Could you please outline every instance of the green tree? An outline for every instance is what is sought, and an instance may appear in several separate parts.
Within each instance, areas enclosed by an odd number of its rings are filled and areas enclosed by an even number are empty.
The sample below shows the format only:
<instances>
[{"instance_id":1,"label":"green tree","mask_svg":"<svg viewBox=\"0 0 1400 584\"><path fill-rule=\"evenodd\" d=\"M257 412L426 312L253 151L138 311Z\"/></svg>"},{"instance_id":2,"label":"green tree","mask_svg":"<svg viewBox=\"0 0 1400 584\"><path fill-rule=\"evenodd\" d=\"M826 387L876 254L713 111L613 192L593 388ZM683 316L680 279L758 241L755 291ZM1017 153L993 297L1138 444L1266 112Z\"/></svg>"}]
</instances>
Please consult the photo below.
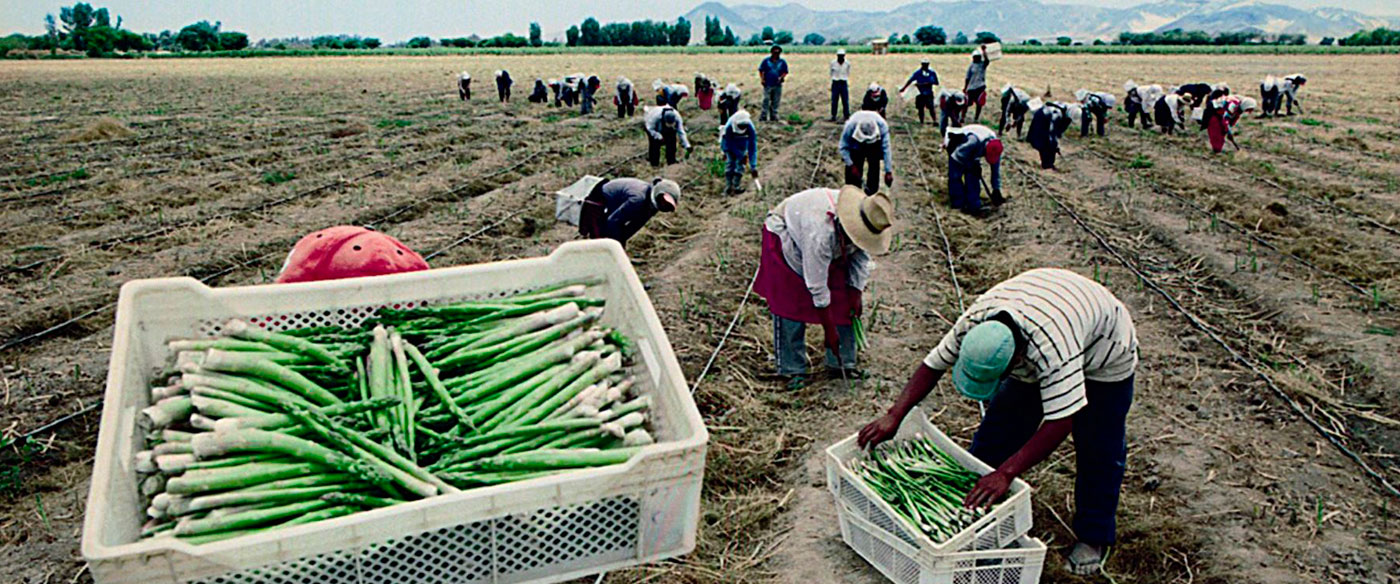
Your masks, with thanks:
<instances>
[{"instance_id":1,"label":"green tree","mask_svg":"<svg viewBox=\"0 0 1400 584\"><path fill-rule=\"evenodd\" d=\"M114 29L115 35L115 49L119 51L129 52L138 51L149 51L154 49L154 43L145 36L125 29Z\"/></svg>"},{"instance_id":2,"label":"green tree","mask_svg":"<svg viewBox=\"0 0 1400 584\"><path fill-rule=\"evenodd\" d=\"M772 40L775 44L784 45L789 45L794 43L794 34L790 31L782 30L776 32Z\"/></svg>"},{"instance_id":3,"label":"green tree","mask_svg":"<svg viewBox=\"0 0 1400 584\"><path fill-rule=\"evenodd\" d=\"M670 31L670 45L675 46L684 46L689 45L691 38L691 24L686 18L680 17Z\"/></svg>"},{"instance_id":4,"label":"green tree","mask_svg":"<svg viewBox=\"0 0 1400 584\"><path fill-rule=\"evenodd\" d=\"M720 21L718 17L706 16L705 25L705 44L711 46L720 46L726 44L725 35Z\"/></svg>"},{"instance_id":5,"label":"green tree","mask_svg":"<svg viewBox=\"0 0 1400 584\"><path fill-rule=\"evenodd\" d=\"M739 40L730 27L726 26L724 28L724 37L723 46L737 46Z\"/></svg>"},{"instance_id":6,"label":"green tree","mask_svg":"<svg viewBox=\"0 0 1400 584\"><path fill-rule=\"evenodd\" d=\"M92 25L94 18L94 10L89 3L80 2L71 7L61 7L60 12L60 19L63 23L67 41L72 48L79 50L86 50L86 42L85 31Z\"/></svg>"},{"instance_id":7,"label":"green tree","mask_svg":"<svg viewBox=\"0 0 1400 584\"><path fill-rule=\"evenodd\" d=\"M1103 46L1107 44L1101 39L1096 39L1092 42L1093 46Z\"/></svg>"},{"instance_id":8,"label":"green tree","mask_svg":"<svg viewBox=\"0 0 1400 584\"><path fill-rule=\"evenodd\" d=\"M577 25L572 25L566 32L566 45L571 47L578 46L580 33L579 29Z\"/></svg>"},{"instance_id":9,"label":"green tree","mask_svg":"<svg viewBox=\"0 0 1400 584\"><path fill-rule=\"evenodd\" d=\"M432 46L432 39L426 36L420 36L410 39L407 43L407 47L412 48L428 48Z\"/></svg>"},{"instance_id":10,"label":"green tree","mask_svg":"<svg viewBox=\"0 0 1400 584\"><path fill-rule=\"evenodd\" d=\"M381 43L380 39L372 37L362 39L362 46L367 49L376 49L380 47Z\"/></svg>"},{"instance_id":11,"label":"green tree","mask_svg":"<svg viewBox=\"0 0 1400 584\"><path fill-rule=\"evenodd\" d=\"M1032 38L1030 39L1024 39L1022 42L1023 45L1034 46L1038 46L1043 45L1041 41L1037 39Z\"/></svg>"},{"instance_id":12,"label":"green tree","mask_svg":"<svg viewBox=\"0 0 1400 584\"><path fill-rule=\"evenodd\" d=\"M116 47L117 36L116 31L109 26L91 26L76 34L75 38L82 38L86 53L90 57L99 57L114 51Z\"/></svg>"},{"instance_id":13,"label":"green tree","mask_svg":"<svg viewBox=\"0 0 1400 584\"><path fill-rule=\"evenodd\" d=\"M812 32L804 36L803 41L803 45L824 45L826 41L825 37L818 33Z\"/></svg>"},{"instance_id":14,"label":"green tree","mask_svg":"<svg viewBox=\"0 0 1400 584\"><path fill-rule=\"evenodd\" d=\"M241 32L221 32L219 35L219 48L226 51L231 50L239 50L246 49L249 45L248 35Z\"/></svg>"},{"instance_id":15,"label":"green tree","mask_svg":"<svg viewBox=\"0 0 1400 584\"><path fill-rule=\"evenodd\" d=\"M579 43L582 46L598 46L602 44L601 29L599 22L594 17L589 17L581 24Z\"/></svg>"},{"instance_id":16,"label":"green tree","mask_svg":"<svg viewBox=\"0 0 1400 584\"><path fill-rule=\"evenodd\" d=\"M762 30L760 36L760 41L770 41L770 42L774 40L774 29L770 26L765 26Z\"/></svg>"},{"instance_id":17,"label":"green tree","mask_svg":"<svg viewBox=\"0 0 1400 584\"><path fill-rule=\"evenodd\" d=\"M943 28L937 26L927 25L919 28L915 31L914 36L918 43L925 46L932 45L944 45L947 41L947 35Z\"/></svg>"},{"instance_id":18,"label":"green tree","mask_svg":"<svg viewBox=\"0 0 1400 584\"><path fill-rule=\"evenodd\" d=\"M1000 42L1000 38L993 33L986 31L978 31L975 36L975 42L978 44L983 44Z\"/></svg>"},{"instance_id":19,"label":"green tree","mask_svg":"<svg viewBox=\"0 0 1400 584\"><path fill-rule=\"evenodd\" d=\"M110 14L107 8L103 7L98 9L93 12L93 26L98 26L111 28Z\"/></svg>"},{"instance_id":20,"label":"green tree","mask_svg":"<svg viewBox=\"0 0 1400 584\"><path fill-rule=\"evenodd\" d=\"M964 45L968 44L968 37L960 30L955 36L953 42L954 45Z\"/></svg>"},{"instance_id":21,"label":"green tree","mask_svg":"<svg viewBox=\"0 0 1400 584\"><path fill-rule=\"evenodd\" d=\"M175 37L175 41L183 50L192 52L216 50L220 48L219 24L211 24L206 20L183 27Z\"/></svg>"},{"instance_id":22,"label":"green tree","mask_svg":"<svg viewBox=\"0 0 1400 584\"><path fill-rule=\"evenodd\" d=\"M1331 46L1334 44L1335 40L1333 37L1322 37L1320 44L1323 46Z\"/></svg>"},{"instance_id":23,"label":"green tree","mask_svg":"<svg viewBox=\"0 0 1400 584\"><path fill-rule=\"evenodd\" d=\"M1057 45L1064 46L1070 46L1073 42L1071 37L1067 36L1060 36L1056 38Z\"/></svg>"},{"instance_id":24,"label":"green tree","mask_svg":"<svg viewBox=\"0 0 1400 584\"><path fill-rule=\"evenodd\" d=\"M542 30L540 24L537 22L531 22L529 26L529 42L531 46L538 47L542 46L543 43L542 38Z\"/></svg>"},{"instance_id":25,"label":"green tree","mask_svg":"<svg viewBox=\"0 0 1400 584\"><path fill-rule=\"evenodd\" d=\"M761 46L765 43L760 33L753 33L746 43L749 46Z\"/></svg>"}]
</instances>

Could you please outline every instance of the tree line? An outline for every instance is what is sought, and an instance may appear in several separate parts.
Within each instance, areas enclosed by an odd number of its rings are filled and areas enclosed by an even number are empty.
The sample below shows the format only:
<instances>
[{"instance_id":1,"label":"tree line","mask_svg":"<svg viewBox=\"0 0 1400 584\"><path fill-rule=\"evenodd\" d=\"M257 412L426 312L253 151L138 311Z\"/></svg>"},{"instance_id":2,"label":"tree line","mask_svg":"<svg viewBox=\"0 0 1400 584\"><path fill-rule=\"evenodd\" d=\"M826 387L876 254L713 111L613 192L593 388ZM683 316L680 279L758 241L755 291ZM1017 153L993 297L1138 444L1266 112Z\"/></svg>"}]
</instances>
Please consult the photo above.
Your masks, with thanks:
<instances>
[{"instance_id":1,"label":"tree line","mask_svg":"<svg viewBox=\"0 0 1400 584\"><path fill-rule=\"evenodd\" d=\"M1307 38L1304 34L1285 34L1269 35L1256 31L1245 31L1223 32L1214 35L1200 30L1188 31L1179 28L1160 32L1146 32L1142 33L1122 32L1114 44L1123 45L1234 45L1257 44L1280 45L1305 45Z\"/></svg>"},{"instance_id":2,"label":"tree line","mask_svg":"<svg viewBox=\"0 0 1400 584\"><path fill-rule=\"evenodd\" d=\"M4 38L0 44L0 55L16 49L56 52L60 50L81 52L93 57L109 56L119 52L125 53L157 50L181 51L239 50L249 47L248 35L242 32L222 30L221 23L202 21L188 25L177 32L166 30L159 33L138 33L124 28L122 16L113 16L107 7L94 8L90 3L80 2L70 6L61 7L57 18L51 12L44 17L45 34L32 36L13 34Z\"/></svg>"},{"instance_id":3,"label":"tree line","mask_svg":"<svg viewBox=\"0 0 1400 584\"><path fill-rule=\"evenodd\" d=\"M579 25L571 26L566 32L566 46L684 46L690 44L691 32L691 23L682 16L673 24L648 20L610 23L603 25L595 18L589 17Z\"/></svg>"}]
</instances>

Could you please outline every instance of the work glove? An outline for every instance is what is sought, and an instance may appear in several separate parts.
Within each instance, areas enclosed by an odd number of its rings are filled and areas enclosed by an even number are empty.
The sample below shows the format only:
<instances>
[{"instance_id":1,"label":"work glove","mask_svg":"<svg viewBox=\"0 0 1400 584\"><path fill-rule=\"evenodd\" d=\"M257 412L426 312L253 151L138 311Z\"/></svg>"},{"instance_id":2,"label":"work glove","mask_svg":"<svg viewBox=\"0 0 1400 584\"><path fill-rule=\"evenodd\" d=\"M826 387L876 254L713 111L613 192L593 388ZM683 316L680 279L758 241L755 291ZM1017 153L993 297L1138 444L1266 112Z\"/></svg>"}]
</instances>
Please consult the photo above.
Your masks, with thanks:
<instances>
[{"instance_id":1,"label":"work glove","mask_svg":"<svg viewBox=\"0 0 1400 584\"><path fill-rule=\"evenodd\" d=\"M849 291L852 315L857 318L861 317L863 314L863 293L860 289L851 288Z\"/></svg>"},{"instance_id":2,"label":"work glove","mask_svg":"<svg viewBox=\"0 0 1400 584\"><path fill-rule=\"evenodd\" d=\"M824 339L823 346L834 353L840 355L840 338L832 313L832 308L830 305L820 310L820 323L822 327Z\"/></svg>"},{"instance_id":3,"label":"work glove","mask_svg":"<svg viewBox=\"0 0 1400 584\"><path fill-rule=\"evenodd\" d=\"M894 179L894 176L892 172L886 171L884 177L884 181L887 187L891 187Z\"/></svg>"}]
</instances>

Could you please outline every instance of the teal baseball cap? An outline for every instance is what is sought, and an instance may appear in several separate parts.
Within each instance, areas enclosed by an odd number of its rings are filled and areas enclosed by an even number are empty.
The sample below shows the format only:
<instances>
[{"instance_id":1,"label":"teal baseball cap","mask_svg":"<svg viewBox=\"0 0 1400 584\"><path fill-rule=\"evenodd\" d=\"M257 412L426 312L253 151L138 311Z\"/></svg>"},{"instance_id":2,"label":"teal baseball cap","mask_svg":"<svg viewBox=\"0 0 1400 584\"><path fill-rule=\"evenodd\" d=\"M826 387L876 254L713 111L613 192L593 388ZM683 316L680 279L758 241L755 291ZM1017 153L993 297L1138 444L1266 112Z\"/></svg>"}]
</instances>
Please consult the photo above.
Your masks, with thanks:
<instances>
[{"instance_id":1,"label":"teal baseball cap","mask_svg":"<svg viewBox=\"0 0 1400 584\"><path fill-rule=\"evenodd\" d=\"M997 391L1003 374L1010 364L1015 350L1015 343L1011 330L1003 322L987 321L973 327L962 340L958 358L953 367L953 382L958 391L967 397L981 401L989 400Z\"/></svg>"}]
</instances>

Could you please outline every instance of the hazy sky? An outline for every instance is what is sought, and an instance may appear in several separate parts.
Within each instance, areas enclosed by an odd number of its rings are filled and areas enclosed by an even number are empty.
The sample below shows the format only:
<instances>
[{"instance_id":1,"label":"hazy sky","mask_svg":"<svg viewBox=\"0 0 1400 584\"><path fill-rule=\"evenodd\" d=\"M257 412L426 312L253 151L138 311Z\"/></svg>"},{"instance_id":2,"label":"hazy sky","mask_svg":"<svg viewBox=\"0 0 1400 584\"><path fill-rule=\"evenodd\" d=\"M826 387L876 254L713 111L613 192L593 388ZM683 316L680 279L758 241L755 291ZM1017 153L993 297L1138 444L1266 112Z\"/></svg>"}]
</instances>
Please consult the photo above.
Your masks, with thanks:
<instances>
[{"instance_id":1,"label":"hazy sky","mask_svg":"<svg viewBox=\"0 0 1400 584\"><path fill-rule=\"evenodd\" d=\"M223 21L224 29L248 32L253 39L262 38L348 33L380 38L388 44L422 34L435 38L473 34L492 35L510 31L524 36L531 21L540 22L547 36L559 32L591 15L604 22L620 20L655 19L671 20L700 4L702 0L252 0L223 1L197 0L89 0L95 7L107 6L113 15L123 15L126 28L139 31L176 30L197 20ZM0 34L17 31L32 34L43 32L43 15L52 12L56 17L61 3L54 0L0 0ZM794 1L816 9L847 9L886 10L909 2L905 0L731 0L727 4L780 4ZM1334 6L1376 14L1400 15L1400 0L1265 0L1300 7ZM1097 0L1111 6L1132 6L1140 0ZM1096 0L1046 0L1061 3L1092 3Z\"/></svg>"}]
</instances>

